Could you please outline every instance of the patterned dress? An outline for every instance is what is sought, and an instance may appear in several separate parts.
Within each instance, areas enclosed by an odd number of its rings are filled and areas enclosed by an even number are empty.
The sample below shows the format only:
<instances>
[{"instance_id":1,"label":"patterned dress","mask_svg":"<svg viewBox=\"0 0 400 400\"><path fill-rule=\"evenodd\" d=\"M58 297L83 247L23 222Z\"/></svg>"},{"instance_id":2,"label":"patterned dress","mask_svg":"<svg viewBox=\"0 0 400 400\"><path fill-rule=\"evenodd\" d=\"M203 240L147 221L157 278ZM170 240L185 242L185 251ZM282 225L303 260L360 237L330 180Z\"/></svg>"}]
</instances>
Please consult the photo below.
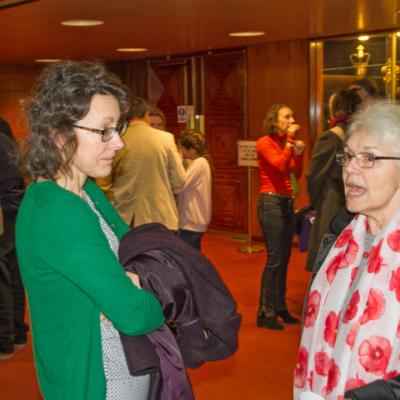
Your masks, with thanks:
<instances>
[{"instance_id":1,"label":"patterned dress","mask_svg":"<svg viewBox=\"0 0 400 400\"><path fill-rule=\"evenodd\" d=\"M130 376L119 334L110 321L103 319L101 322L101 334L103 362L106 380L106 400L145 400L148 398L150 379L150 375L138 376ZM83 198L98 217L102 229L109 243L111 249L117 257L118 254L119 240L108 224L97 210L90 197L83 191Z\"/></svg>"}]
</instances>

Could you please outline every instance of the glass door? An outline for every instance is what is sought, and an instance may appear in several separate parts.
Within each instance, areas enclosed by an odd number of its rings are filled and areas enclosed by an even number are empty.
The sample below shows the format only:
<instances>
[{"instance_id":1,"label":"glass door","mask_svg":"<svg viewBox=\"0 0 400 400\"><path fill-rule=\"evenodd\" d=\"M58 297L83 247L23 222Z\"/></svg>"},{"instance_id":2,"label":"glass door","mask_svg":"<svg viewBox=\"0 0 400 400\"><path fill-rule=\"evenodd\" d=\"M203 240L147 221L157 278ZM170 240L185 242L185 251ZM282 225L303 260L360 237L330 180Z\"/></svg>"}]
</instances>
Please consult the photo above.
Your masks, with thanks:
<instances>
[{"instance_id":1,"label":"glass door","mask_svg":"<svg viewBox=\"0 0 400 400\"><path fill-rule=\"evenodd\" d=\"M353 81L366 78L374 85L377 91L377 97L395 100L400 98L400 89L399 85L400 71L399 49L400 33L393 32L358 36L350 36L334 38L310 43L311 49L319 49L322 62L322 78L319 91L320 103L323 109L321 117L321 129L325 129L327 120L327 103L330 95L337 90L349 87ZM310 87L311 91L316 90ZM321 68L317 69L321 72Z\"/></svg>"}]
</instances>

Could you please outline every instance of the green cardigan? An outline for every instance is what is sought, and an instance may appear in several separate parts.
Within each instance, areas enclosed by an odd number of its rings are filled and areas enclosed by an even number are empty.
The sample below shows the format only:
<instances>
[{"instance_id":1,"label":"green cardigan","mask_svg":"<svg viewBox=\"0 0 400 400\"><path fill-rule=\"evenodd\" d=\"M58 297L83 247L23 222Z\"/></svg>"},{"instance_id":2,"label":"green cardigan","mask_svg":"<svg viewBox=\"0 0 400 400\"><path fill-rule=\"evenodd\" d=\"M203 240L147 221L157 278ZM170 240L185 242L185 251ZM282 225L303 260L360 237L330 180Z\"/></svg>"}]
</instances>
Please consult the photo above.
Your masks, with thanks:
<instances>
[{"instance_id":1,"label":"green cardigan","mask_svg":"<svg viewBox=\"0 0 400 400\"><path fill-rule=\"evenodd\" d=\"M100 312L120 331L129 335L142 335L154 330L163 324L162 310L156 298L149 292L136 288L125 274L124 269L110 248L97 217L86 203L80 197L50 181L29 184L18 214L16 233L16 245L22 277L28 296L31 318L35 360L41 390L46 400L100 400L105 398L105 379L102 362L100 327ZM102 215L119 238L129 229L100 190L92 181L88 180L84 188Z\"/></svg>"}]
</instances>

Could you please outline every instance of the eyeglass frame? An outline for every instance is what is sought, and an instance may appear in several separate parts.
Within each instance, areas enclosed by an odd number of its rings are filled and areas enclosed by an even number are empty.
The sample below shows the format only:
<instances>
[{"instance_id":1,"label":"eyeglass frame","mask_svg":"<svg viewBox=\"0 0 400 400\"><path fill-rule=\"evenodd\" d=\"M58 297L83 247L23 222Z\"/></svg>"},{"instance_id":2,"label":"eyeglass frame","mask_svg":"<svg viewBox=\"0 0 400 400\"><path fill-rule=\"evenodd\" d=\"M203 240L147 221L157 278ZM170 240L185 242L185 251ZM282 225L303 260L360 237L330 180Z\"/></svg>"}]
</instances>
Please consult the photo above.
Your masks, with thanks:
<instances>
[{"instance_id":1,"label":"eyeglass frame","mask_svg":"<svg viewBox=\"0 0 400 400\"><path fill-rule=\"evenodd\" d=\"M117 131L120 137L122 137L125 133L127 129L128 125L128 121L124 123L119 125L115 127L108 127L100 129L81 126L82 125L73 124L73 127L80 129L86 130L90 132L96 133L101 135L102 139L103 142L107 142L112 140L112 139ZM110 130L111 128L111 133L109 138L108 139L104 139L106 135L106 132Z\"/></svg>"},{"instance_id":2,"label":"eyeglass frame","mask_svg":"<svg viewBox=\"0 0 400 400\"><path fill-rule=\"evenodd\" d=\"M400 157L382 156L376 156L373 154L366 152L361 152L356 154L352 154L348 152L337 152L335 157L337 162L340 167L344 167L346 165L351 162L352 158L355 158L357 165L361 168L367 169L372 168L374 167L376 159L377 160L400 160ZM370 160L367 160L372 162L372 166L363 166L359 163L363 160L358 158L359 155L370 157ZM344 156L346 157L344 158L340 158ZM340 159L344 161L339 161Z\"/></svg>"}]
</instances>

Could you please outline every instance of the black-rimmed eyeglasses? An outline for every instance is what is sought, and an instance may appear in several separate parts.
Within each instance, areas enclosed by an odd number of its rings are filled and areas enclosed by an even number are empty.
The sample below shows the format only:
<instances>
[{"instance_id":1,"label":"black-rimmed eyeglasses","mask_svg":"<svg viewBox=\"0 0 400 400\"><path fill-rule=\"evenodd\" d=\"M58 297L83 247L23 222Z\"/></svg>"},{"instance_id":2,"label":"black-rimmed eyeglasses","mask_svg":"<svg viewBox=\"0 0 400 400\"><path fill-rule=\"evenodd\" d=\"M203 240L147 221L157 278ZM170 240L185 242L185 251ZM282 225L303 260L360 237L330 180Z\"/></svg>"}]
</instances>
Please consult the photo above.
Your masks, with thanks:
<instances>
[{"instance_id":1,"label":"black-rimmed eyeglasses","mask_svg":"<svg viewBox=\"0 0 400 400\"><path fill-rule=\"evenodd\" d=\"M336 157L337 163L342 167L347 166L350 162L352 158L354 158L358 166L362 168L372 168L375 164L375 160L400 160L400 157L376 156L370 153L363 153L351 154L347 152L337 152Z\"/></svg>"},{"instance_id":2,"label":"black-rimmed eyeglasses","mask_svg":"<svg viewBox=\"0 0 400 400\"><path fill-rule=\"evenodd\" d=\"M108 127L100 129L94 128L85 127L83 126L74 124L73 127L80 129L86 130L91 132L99 134L102 136L102 140L103 142L107 142L111 140L114 136L117 131L121 138L124 134L127 128L128 124L126 121L124 124L121 124L115 127Z\"/></svg>"}]
</instances>

